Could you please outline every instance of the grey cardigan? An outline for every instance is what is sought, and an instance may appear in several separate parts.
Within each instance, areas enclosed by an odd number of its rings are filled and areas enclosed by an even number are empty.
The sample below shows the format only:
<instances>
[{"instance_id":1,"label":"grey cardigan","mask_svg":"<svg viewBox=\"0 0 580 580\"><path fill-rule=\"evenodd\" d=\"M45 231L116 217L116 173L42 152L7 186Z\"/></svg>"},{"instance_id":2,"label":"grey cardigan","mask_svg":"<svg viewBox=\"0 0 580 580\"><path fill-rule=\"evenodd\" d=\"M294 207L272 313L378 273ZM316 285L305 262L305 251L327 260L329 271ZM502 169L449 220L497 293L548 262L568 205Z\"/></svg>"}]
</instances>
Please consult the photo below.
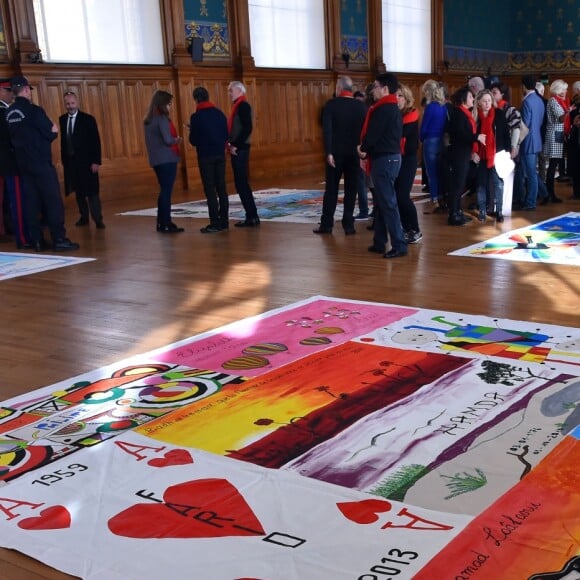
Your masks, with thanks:
<instances>
[{"instance_id":1,"label":"grey cardigan","mask_svg":"<svg viewBox=\"0 0 580 580\"><path fill-rule=\"evenodd\" d=\"M177 163L180 157L170 148L179 141L171 135L169 118L165 115L159 114L152 117L150 122L144 125L145 129L145 139L148 155L149 163L151 167L166 163Z\"/></svg>"}]
</instances>

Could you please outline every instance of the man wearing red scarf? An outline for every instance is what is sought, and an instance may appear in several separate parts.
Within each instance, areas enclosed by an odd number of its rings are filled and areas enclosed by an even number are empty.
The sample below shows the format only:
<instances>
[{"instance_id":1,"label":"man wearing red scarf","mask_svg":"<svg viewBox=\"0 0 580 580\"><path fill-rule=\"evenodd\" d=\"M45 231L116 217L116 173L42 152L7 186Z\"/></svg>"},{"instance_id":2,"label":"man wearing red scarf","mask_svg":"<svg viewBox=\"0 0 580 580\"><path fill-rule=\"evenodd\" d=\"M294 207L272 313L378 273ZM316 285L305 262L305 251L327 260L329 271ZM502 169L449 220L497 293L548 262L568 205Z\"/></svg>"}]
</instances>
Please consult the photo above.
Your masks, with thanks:
<instances>
[{"instance_id":1,"label":"man wearing red scarf","mask_svg":"<svg viewBox=\"0 0 580 580\"><path fill-rule=\"evenodd\" d=\"M334 216L338 199L340 178L344 175L344 199L342 225L346 236L356 233L353 216L357 193L357 182L360 171L360 163L357 151L360 135L366 112L366 106L360 100L353 98L352 81L348 76L342 76L337 79L336 88L336 97L327 102L322 115L324 144L326 157L325 188L320 226L312 231L317 234L327 234L332 233L334 222Z\"/></svg>"},{"instance_id":2,"label":"man wearing red scarf","mask_svg":"<svg viewBox=\"0 0 580 580\"><path fill-rule=\"evenodd\" d=\"M200 229L201 233L216 233L228 229L229 201L226 188L225 173L225 148L228 137L227 119L224 113L209 100L209 93L205 87L200 86L195 88L193 92L193 98L196 104L196 112L191 115L189 129L189 141L196 148L199 170L207 202L210 224Z\"/></svg>"},{"instance_id":3,"label":"man wearing red scarf","mask_svg":"<svg viewBox=\"0 0 580 580\"><path fill-rule=\"evenodd\" d=\"M401 142L403 130L402 116L397 104L396 92L398 85L398 78L390 73L382 73L376 77L374 85L374 95L375 103L369 109L362 129L359 150L360 158L369 159L371 176L374 184L376 205L373 244L369 247L369 251L383 254L386 259L407 256L407 244L405 240L396 198L395 181L401 168ZM390 239L391 249L384 254L388 236Z\"/></svg>"},{"instance_id":4,"label":"man wearing red scarf","mask_svg":"<svg viewBox=\"0 0 580 580\"><path fill-rule=\"evenodd\" d=\"M228 85L228 93L233 103L230 115L228 119L228 149L231 156L231 163L234 176L235 186L245 211L245 219L236 223L235 227L258 227L260 223L248 175L249 171L250 139L253 128L251 107L246 99L246 89L242 82L234 81Z\"/></svg>"}]
</instances>

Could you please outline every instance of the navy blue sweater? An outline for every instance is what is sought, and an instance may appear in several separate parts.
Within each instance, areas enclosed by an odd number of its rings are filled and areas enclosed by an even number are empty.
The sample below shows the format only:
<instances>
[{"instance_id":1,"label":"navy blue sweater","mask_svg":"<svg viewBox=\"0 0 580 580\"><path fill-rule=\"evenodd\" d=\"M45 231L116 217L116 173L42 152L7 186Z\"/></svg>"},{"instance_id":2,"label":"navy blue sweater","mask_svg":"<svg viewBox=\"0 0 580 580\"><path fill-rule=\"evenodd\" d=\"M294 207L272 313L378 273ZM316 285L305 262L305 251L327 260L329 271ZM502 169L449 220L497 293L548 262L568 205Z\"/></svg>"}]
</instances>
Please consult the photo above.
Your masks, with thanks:
<instances>
[{"instance_id":1,"label":"navy blue sweater","mask_svg":"<svg viewBox=\"0 0 580 580\"><path fill-rule=\"evenodd\" d=\"M207 158L212 157L225 156L225 148L228 137L227 119L224 113L216 107L209 107L197 110L190 118L190 129L189 140L192 145L196 147L198 158Z\"/></svg>"}]
</instances>

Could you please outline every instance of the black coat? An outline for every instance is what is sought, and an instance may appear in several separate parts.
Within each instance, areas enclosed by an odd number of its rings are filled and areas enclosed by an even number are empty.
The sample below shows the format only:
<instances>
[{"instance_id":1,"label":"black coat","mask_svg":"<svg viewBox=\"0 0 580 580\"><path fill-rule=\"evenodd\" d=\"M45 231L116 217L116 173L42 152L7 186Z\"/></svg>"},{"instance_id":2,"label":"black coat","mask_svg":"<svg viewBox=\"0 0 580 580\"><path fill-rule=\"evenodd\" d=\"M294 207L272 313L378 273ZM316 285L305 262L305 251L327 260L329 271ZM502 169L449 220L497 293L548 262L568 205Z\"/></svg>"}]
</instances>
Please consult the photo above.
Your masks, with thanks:
<instances>
[{"instance_id":1,"label":"black coat","mask_svg":"<svg viewBox=\"0 0 580 580\"><path fill-rule=\"evenodd\" d=\"M67 137L68 114L62 115L59 119L61 142L61 160L63 165L65 182L65 191L67 195L74 191L88 195L96 195L99 190L99 180L98 173L93 173L90 168L92 164L101 165L101 141L96 121L93 116L78 110L76 118L72 138L72 151L69 151Z\"/></svg>"},{"instance_id":2,"label":"black coat","mask_svg":"<svg viewBox=\"0 0 580 580\"><path fill-rule=\"evenodd\" d=\"M17 174L16 162L12 145L10 138L8 126L6 119L7 108L0 106L0 176L8 176Z\"/></svg>"}]
</instances>

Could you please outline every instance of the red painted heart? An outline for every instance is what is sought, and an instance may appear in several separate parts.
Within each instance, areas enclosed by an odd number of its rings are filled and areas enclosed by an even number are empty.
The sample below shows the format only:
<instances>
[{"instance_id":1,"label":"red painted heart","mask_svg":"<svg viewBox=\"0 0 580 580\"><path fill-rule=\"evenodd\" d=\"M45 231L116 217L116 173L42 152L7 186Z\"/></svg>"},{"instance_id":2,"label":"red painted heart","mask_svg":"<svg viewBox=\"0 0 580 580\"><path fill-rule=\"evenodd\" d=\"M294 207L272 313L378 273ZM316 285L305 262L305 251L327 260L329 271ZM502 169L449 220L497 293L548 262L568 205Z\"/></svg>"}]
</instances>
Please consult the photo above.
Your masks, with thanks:
<instances>
[{"instance_id":1,"label":"red painted heart","mask_svg":"<svg viewBox=\"0 0 580 580\"><path fill-rule=\"evenodd\" d=\"M368 524L376 522L379 518L378 514L390 511L393 505L387 500L369 499L355 502L345 502L337 503L337 506L346 518L358 524Z\"/></svg>"},{"instance_id":2,"label":"red painted heart","mask_svg":"<svg viewBox=\"0 0 580 580\"><path fill-rule=\"evenodd\" d=\"M165 467L170 466L190 464L194 462L193 458L188 451L181 449L174 449L167 452L161 457L152 459L148 461L148 465L155 467Z\"/></svg>"},{"instance_id":3,"label":"red painted heart","mask_svg":"<svg viewBox=\"0 0 580 580\"><path fill-rule=\"evenodd\" d=\"M38 516L34 517L26 518L17 523L19 527L26 530L39 530L62 529L69 528L71 524L71 515L65 506L57 505L42 510Z\"/></svg>"},{"instance_id":4,"label":"red painted heart","mask_svg":"<svg viewBox=\"0 0 580 580\"><path fill-rule=\"evenodd\" d=\"M135 538L205 538L266 535L263 528L244 498L232 484L223 479L204 479L185 482L169 487L163 495L163 503L136 504L112 517L108 522L108 526L112 533L121 536Z\"/></svg>"}]
</instances>

